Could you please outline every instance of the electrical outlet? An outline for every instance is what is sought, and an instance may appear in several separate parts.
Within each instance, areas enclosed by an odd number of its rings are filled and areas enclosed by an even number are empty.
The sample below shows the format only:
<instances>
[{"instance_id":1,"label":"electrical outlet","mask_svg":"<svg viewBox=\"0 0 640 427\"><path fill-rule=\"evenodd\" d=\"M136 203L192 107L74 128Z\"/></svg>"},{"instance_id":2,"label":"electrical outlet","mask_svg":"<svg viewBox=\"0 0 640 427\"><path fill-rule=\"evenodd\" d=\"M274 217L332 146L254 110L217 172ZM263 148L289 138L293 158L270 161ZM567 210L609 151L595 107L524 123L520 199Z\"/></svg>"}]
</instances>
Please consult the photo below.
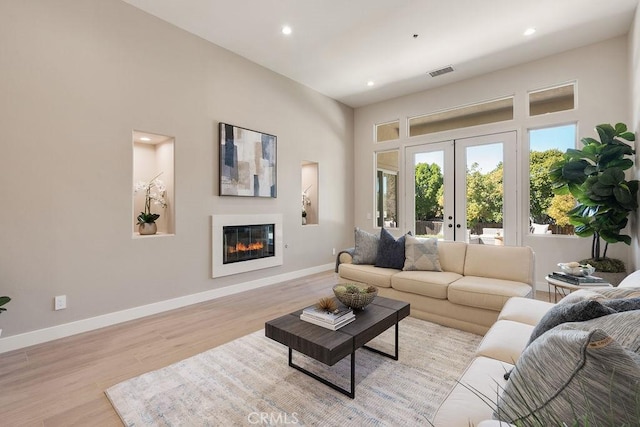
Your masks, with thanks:
<instances>
[{"instance_id":1,"label":"electrical outlet","mask_svg":"<svg viewBox=\"0 0 640 427\"><path fill-rule=\"evenodd\" d=\"M336 255L336 249L334 248L332 248L332 255Z\"/></svg>"},{"instance_id":2,"label":"electrical outlet","mask_svg":"<svg viewBox=\"0 0 640 427\"><path fill-rule=\"evenodd\" d=\"M62 310L67 308L67 304L66 295L63 295L59 296L55 296L54 299L54 310Z\"/></svg>"}]
</instances>

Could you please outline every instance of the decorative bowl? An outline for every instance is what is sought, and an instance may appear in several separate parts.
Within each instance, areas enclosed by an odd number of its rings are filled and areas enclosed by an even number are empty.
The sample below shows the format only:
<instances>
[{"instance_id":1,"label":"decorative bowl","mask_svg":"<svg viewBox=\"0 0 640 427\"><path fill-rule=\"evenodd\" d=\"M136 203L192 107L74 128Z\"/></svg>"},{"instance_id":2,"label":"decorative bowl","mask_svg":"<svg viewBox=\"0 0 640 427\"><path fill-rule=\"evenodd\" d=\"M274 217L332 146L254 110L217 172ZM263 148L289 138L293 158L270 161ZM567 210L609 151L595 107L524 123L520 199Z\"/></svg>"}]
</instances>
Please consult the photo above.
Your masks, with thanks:
<instances>
[{"instance_id":1,"label":"decorative bowl","mask_svg":"<svg viewBox=\"0 0 640 427\"><path fill-rule=\"evenodd\" d=\"M575 276L588 276L595 272L595 268L589 264L581 265L575 262L569 263L559 263L558 265L562 272Z\"/></svg>"},{"instance_id":2,"label":"decorative bowl","mask_svg":"<svg viewBox=\"0 0 640 427\"><path fill-rule=\"evenodd\" d=\"M362 309L367 305L371 303L377 295L378 291L376 287L370 286L366 288L352 284L340 284L333 287L334 294L339 301L346 306L353 309Z\"/></svg>"}]
</instances>

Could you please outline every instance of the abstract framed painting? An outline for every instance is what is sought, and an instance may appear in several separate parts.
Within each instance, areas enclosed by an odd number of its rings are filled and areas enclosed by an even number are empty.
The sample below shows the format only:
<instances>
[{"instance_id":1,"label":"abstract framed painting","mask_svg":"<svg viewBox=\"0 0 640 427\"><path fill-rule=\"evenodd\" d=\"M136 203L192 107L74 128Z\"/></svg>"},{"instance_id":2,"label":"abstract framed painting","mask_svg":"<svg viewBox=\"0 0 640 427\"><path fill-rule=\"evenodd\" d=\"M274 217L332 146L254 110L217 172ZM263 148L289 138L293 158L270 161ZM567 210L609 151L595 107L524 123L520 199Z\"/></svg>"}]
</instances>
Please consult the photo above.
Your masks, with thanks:
<instances>
[{"instance_id":1,"label":"abstract framed painting","mask_svg":"<svg viewBox=\"0 0 640 427\"><path fill-rule=\"evenodd\" d=\"M219 123L220 139L220 196L240 196L277 198L277 137L275 136L224 123Z\"/></svg>"}]
</instances>

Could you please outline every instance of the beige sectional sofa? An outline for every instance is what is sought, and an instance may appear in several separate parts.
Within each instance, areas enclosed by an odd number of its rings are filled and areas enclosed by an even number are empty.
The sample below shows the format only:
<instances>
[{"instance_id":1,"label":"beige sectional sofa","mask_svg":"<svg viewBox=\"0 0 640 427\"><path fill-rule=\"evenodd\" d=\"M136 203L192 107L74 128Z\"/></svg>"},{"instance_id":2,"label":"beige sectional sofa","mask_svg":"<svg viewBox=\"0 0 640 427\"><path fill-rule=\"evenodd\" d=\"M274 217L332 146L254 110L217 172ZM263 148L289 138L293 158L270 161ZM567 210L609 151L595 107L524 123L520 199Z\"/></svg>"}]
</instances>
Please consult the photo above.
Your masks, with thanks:
<instances>
[{"instance_id":1,"label":"beige sectional sofa","mask_svg":"<svg viewBox=\"0 0 640 427\"><path fill-rule=\"evenodd\" d=\"M468 244L461 242L440 241L437 245L438 257L442 271L406 271L363 264L353 264L353 250L344 251L339 254L336 268L340 283L354 282L377 286L381 296L402 300L411 303L411 316L482 335L495 323L504 304L512 297L532 297L534 286L534 254L530 247L520 247Z\"/></svg>"},{"instance_id":2,"label":"beige sectional sofa","mask_svg":"<svg viewBox=\"0 0 640 427\"><path fill-rule=\"evenodd\" d=\"M619 298L635 301L632 308L627 307L624 312L607 315L582 322L565 319L568 323L560 324L537 338L537 347L528 342L539 321L548 322L547 314L556 304L532 299L515 297L507 301L494 324L483 338L473 359L437 411L432 422L435 427L506 427L512 424L493 420L497 397L508 390L508 381L513 381L513 375L507 380L504 375L517 365L517 369L525 370L523 358L536 365L533 374L542 378L535 381L527 381L541 401L526 408L537 407L541 414L547 414L560 404L561 412L575 414L576 407L570 408L571 404L579 405L581 397L590 393L605 400L601 405L594 397L586 413L591 417L602 416L612 422L603 425L640 425L640 383L640 346L636 325L640 320L640 310L636 309L640 295L640 270L625 279L618 288L580 290L564 298L558 305L571 306L582 300L604 301ZM596 328L610 335L606 339L593 341L587 344L576 339L583 332L592 334ZM629 384L619 384L623 394L629 398L626 402L612 390L610 381L617 384L621 378L629 378ZM601 425L595 421L582 419L581 425ZM604 380L596 376L598 368L604 373ZM573 354L567 349L572 345L578 348ZM613 377L616 372L626 368L628 372L618 372L620 378ZM620 416L620 406L625 416ZM528 420L520 425L530 425ZM564 416L558 415L557 421Z\"/></svg>"}]
</instances>

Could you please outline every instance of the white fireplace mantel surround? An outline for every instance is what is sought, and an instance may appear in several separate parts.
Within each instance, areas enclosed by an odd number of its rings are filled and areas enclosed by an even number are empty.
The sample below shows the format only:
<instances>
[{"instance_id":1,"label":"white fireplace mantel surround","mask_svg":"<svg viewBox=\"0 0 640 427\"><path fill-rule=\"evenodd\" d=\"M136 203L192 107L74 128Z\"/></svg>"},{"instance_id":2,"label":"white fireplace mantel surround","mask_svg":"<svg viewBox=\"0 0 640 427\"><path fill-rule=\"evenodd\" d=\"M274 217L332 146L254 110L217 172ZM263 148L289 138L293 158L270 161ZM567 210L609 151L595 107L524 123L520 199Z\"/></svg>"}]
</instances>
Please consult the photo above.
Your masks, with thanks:
<instances>
[{"instance_id":1,"label":"white fireplace mantel surround","mask_svg":"<svg viewBox=\"0 0 640 427\"><path fill-rule=\"evenodd\" d=\"M212 236L212 277L215 278L278 266L283 264L283 231L282 214L236 214L232 215L211 215L212 226L211 228ZM275 252L275 256L264 258L227 264L223 264L223 226L261 225L261 224L274 224Z\"/></svg>"}]
</instances>

